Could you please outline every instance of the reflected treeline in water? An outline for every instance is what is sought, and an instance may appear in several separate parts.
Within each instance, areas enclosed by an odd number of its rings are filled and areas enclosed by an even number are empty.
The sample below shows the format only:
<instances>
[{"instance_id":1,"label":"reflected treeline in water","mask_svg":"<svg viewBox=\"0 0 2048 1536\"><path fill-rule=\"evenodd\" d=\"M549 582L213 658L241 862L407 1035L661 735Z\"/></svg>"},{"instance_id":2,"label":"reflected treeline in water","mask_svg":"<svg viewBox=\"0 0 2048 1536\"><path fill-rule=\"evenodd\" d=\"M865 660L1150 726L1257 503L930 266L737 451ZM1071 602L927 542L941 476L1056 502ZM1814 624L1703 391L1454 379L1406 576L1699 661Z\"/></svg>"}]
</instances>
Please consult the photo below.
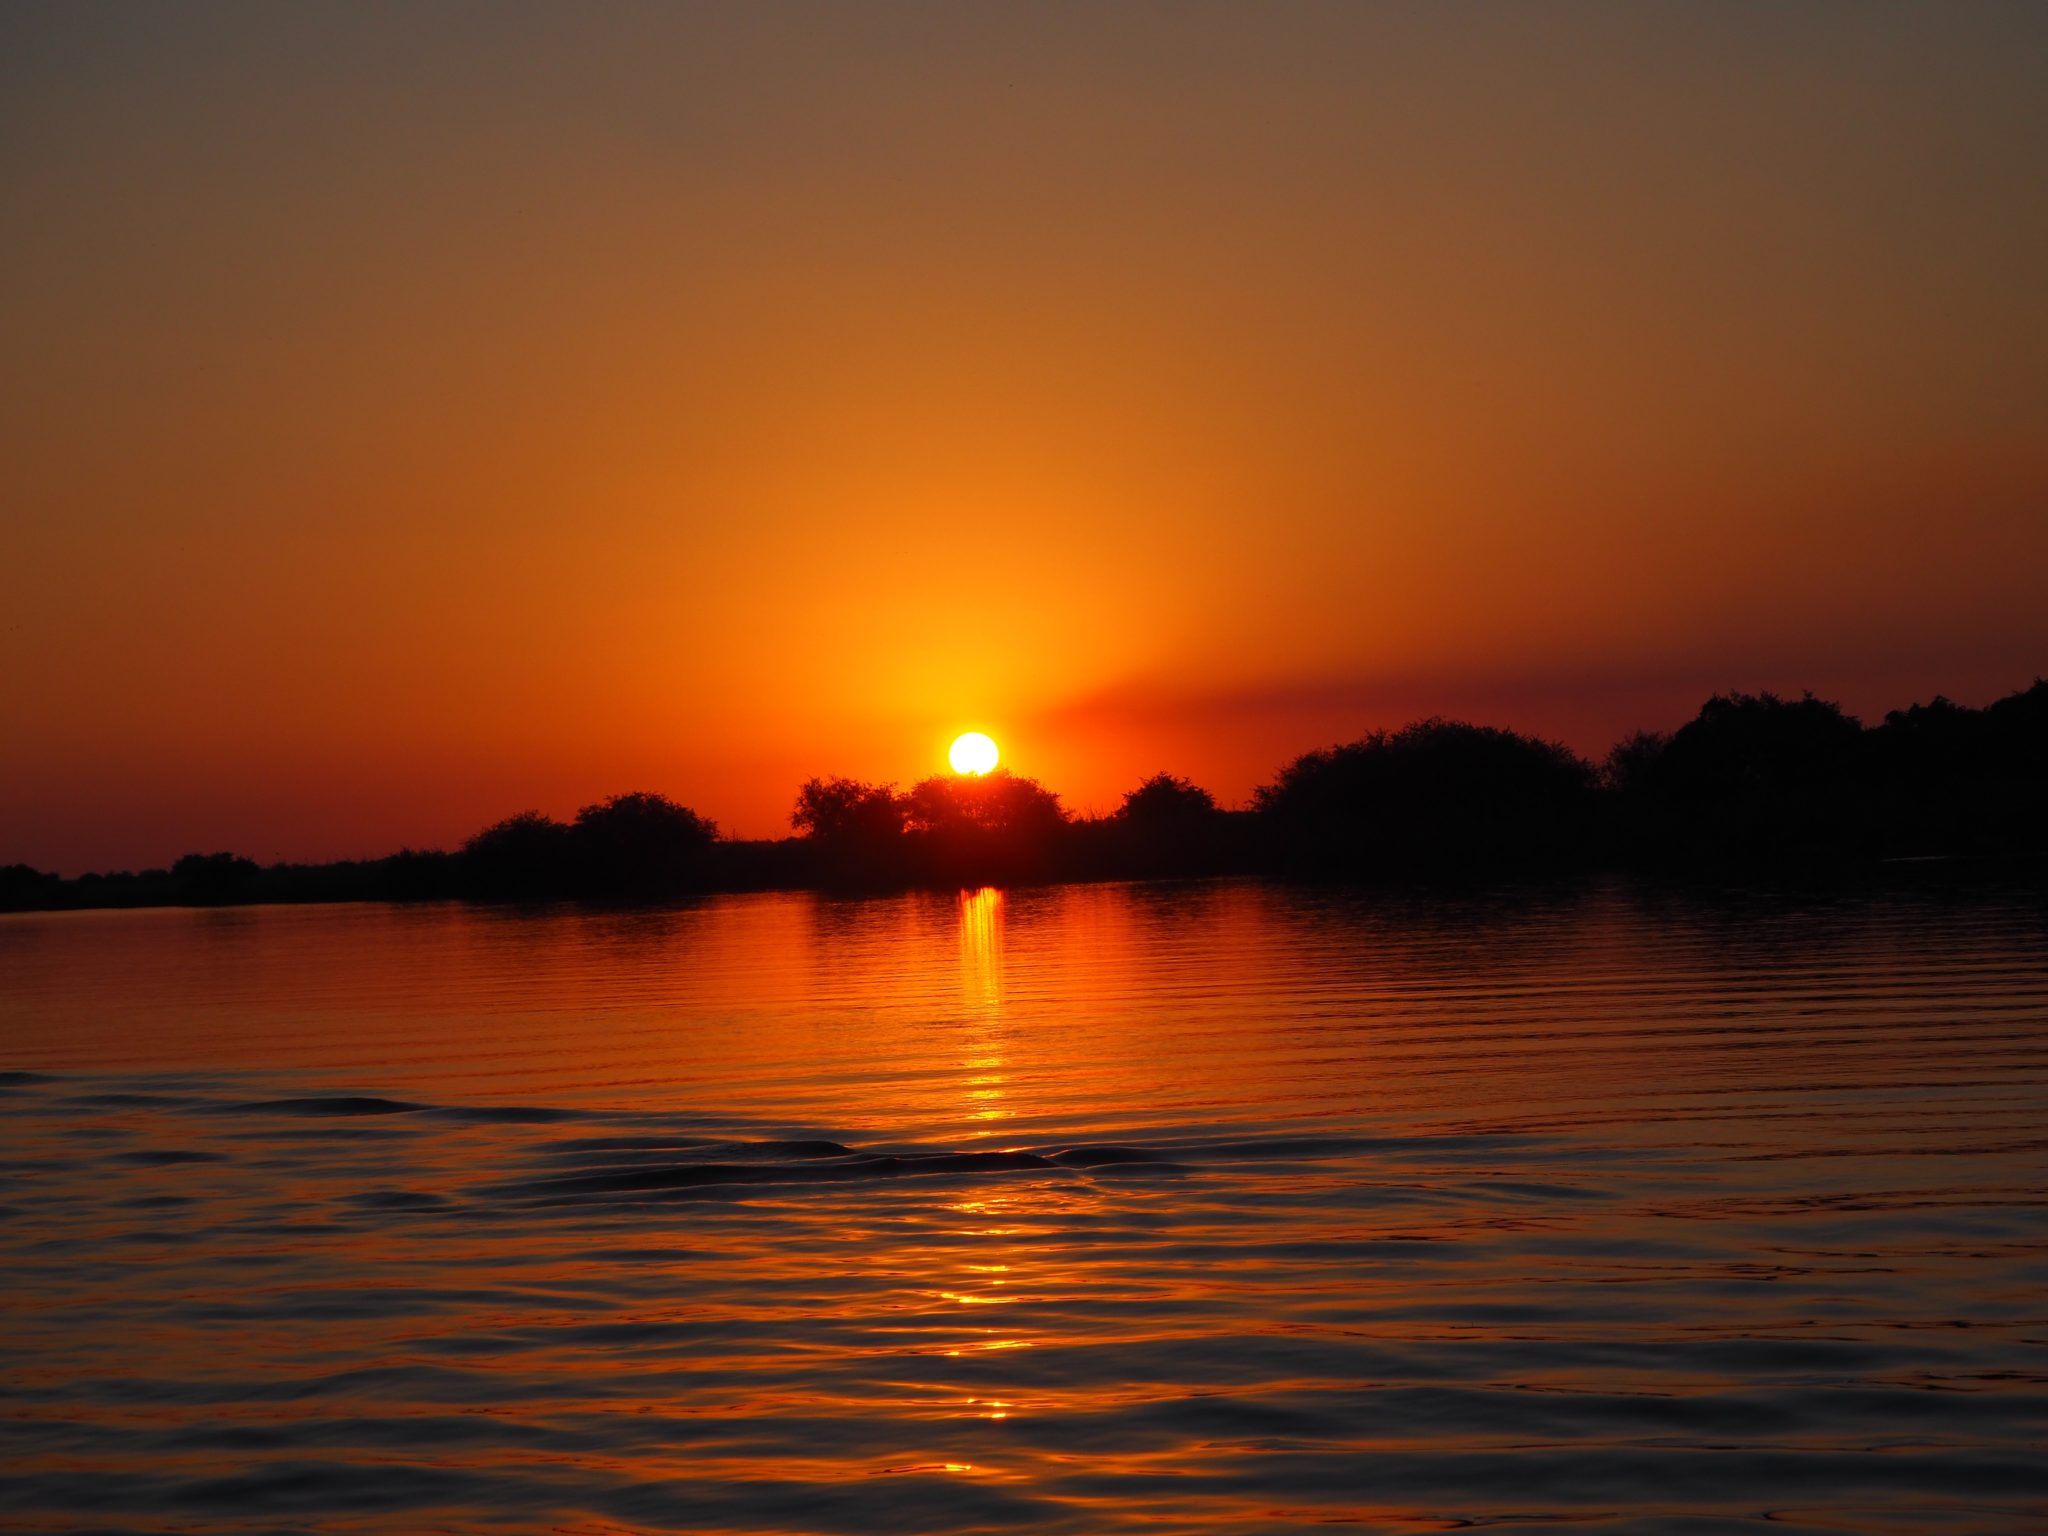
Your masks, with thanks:
<instances>
[{"instance_id":1,"label":"reflected treeline in water","mask_svg":"<svg viewBox=\"0 0 2048 1536\"><path fill-rule=\"evenodd\" d=\"M2032 898L1730 896L1710 902L1600 884L1502 903L1203 881L852 898L766 894L639 910L352 907L14 916L0 922L0 1529L75 1531L1270 1532L1336 1523L1369 1529L2013 1531L2039 1524L2048 1495L2048 1372L2040 1283L2048 1253L2048 919Z\"/></svg>"},{"instance_id":2,"label":"reflected treeline in water","mask_svg":"<svg viewBox=\"0 0 2048 1536\"><path fill-rule=\"evenodd\" d=\"M1824 700L1718 695L1676 733L1634 733L1597 766L1562 746L1509 731L1437 719L1300 755L1256 791L1250 810L1223 811L1206 789L1166 772L1144 780L1110 816L1071 817L1053 790L1012 773L930 778L906 790L839 777L810 779L799 791L790 821L799 836L770 842L718 839L714 822L658 794L626 794L584 808L568 824L528 811L486 827L455 853L407 851L380 861L264 868L228 853L186 856L168 870L64 880L20 865L0 869L0 908L426 898L650 900L715 890L890 888L1254 873L1390 881L1612 869L1722 872L1792 864L1839 871L1893 859L2040 860L2048 850L2048 681L1977 711L1937 698L1867 728Z\"/></svg>"}]
</instances>

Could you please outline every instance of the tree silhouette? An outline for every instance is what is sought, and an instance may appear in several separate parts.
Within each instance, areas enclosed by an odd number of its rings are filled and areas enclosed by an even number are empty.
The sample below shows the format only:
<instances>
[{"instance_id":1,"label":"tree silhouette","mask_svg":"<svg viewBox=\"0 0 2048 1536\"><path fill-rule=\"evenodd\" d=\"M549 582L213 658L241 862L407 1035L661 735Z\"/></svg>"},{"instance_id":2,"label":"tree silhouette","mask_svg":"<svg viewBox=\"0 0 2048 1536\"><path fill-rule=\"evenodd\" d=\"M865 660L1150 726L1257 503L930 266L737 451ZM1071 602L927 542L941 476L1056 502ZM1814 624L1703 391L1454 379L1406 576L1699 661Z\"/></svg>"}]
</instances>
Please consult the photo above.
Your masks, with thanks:
<instances>
[{"instance_id":1,"label":"tree silhouette","mask_svg":"<svg viewBox=\"0 0 2048 1536\"><path fill-rule=\"evenodd\" d=\"M1833 703L1808 694L1792 701L1767 693L1716 695L1655 751L1644 745L1619 785L1630 830L1653 853L1708 859L1807 854L1827 848L1846 853L1866 844L1872 834L1868 756L1860 723Z\"/></svg>"},{"instance_id":2,"label":"tree silhouette","mask_svg":"<svg viewBox=\"0 0 2048 1536\"><path fill-rule=\"evenodd\" d=\"M1668 749L1671 740L1670 733L1638 730L1624 737L1610 751L1601 771L1603 786L1623 795L1642 789L1655 770L1655 766Z\"/></svg>"},{"instance_id":3,"label":"tree silhouette","mask_svg":"<svg viewBox=\"0 0 2048 1536\"><path fill-rule=\"evenodd\" d=\"M1700 802L1738 800L1755 796L1787 796L1842 783L1856 772L1862 736L1861 724L1834 703L1808 694L1792 702L1768 693L1717 695L1708 700L1694 720L1679 729L1649 769L1648 781L1669 794Z\"/></svg>"},{"instance_id":4,"label":"tree silhouette","mask_svg":"<svg viewBox=\"0 0 2048 1536\"><path fill-rule=\"evenodd\" d=\"M1218 812L1213 795L1186 779L1161 771L1142 781L1138 787L1126 793L1115 817L1136 826L1154 829L1176 830L1199 825Z\"/></svg>"},{"instance_id":5,"label":"tree silhouette","mask_svg":"<svg viewBox=\"0 0 2048 1536\"><path fill-rule=\"evenodd\" d=\"M225 851L208 854L187 854L178 859L170 870L171 879L183 900L198 905L221 904L245 899L251 885L260 872L260 867L252 860Z\"/></svg>"},{"instance_id":6,"label":"tree silhouette","mask_svg":"<svg viewBox=\"0 0 2048 1536\"><path fill-rule=\"evenodd\" d=\"M1162 771L1146 779L1126 794L1117 810L1107 817L1077 826L1080 858L1090 873L1151 877L1174 876L1246 868L1247 861L1242 839L1230 837L1233 819L1218 809L1211 793L1188 780Z\"/></svg>"},{"instance_id":7,"label":"tree silhouette","mask_svg":"<svg viewBox=\"0 0 2048 1536\"><path fill-rule=\"evenodd\" d=\"M57 874L41 871L22 863L0 866L0 910L30 910L61 905L65 883Z\"/></svg>"},{"instance_id":8,"label":"tree silhouette","mask_svg":"<svg viewBox=\"0 0 2048 1536\"><path fill-rule=\"evenodd\" d=\"M925 880L1013 880L1053 878L1062 871L1069 822L1057 795L1031 779L1000 769L983 776L934 776L918 783L903 798L911 867Z\"/></svg>"},{"instance_id":9,"label":"tree silhouette","mask_svg":"<svg viewBox=\"0 0 2048 1536\"><path fill-rule=\"evenodd\" d=\"M570 885L575 853L567 826L533 809L509 816L469 838L464 845L465 886L472 894L490 897L534 897L561 893Z\"/></svg>"},{"instance_id":10,"label":"tree silhouette","mask_svg":"<svg viewBox=\"0 0 2048 1536\"><path fill-rule=\"evenodd\" d=\"M2048 778L2048 680L2037 679L2031 687L1996 701L1982 712L1989 728L1988 751L1995 756L2003 774L2031 780L2037 788Z\"/></svg>"},{"instance_id":11,"label":"tree silhouette","mask_svg":"<svg viewBox=\"0 0 2048 1536\"><path fill-rule=\"evenodd\" d=\"M1888 850L1923 855L1946 853L1993 854L2048 844L2048 683L2040 682L1976 711L1942 697L1889 714L1868 739Z\"/></svg>"},{"instance_id":12,"label":"tree silhouette","mask_svg":"<svg viewBox=\"0 0 2048 1536\"><path fill-rule=\"evenodd\" d=\"M605 895L650 896L690 889L700 883L706 854L718 836L715 823L659 794L633 791L581 808L570 830L586 887Z\"/></svg>"},{"instance_id":13,"label":"tree silhouette","mask_svg":"<svg viewBox=\"0 0 2048 1536\"><path fill-rule=\"evenodd\" d=\"M900 837L905 830L906 806L893 785L877 785L842 777L810 778L801 788L790 818L792 826L801 834L827 843L881 845Z\"/></svg>"},{"instance_id":14,"label":"tree silhouette","mask_svg":"<svg viewBox=\"0 0 2048 1536\"><path fill-rule=\"evenodd\" d=\"M1438 718L1412 724L1396 732L1378 731L1351 743L1305 754L1284 767L1274 783L1256 790L1255 805L1287 863L1328 873L1457 867L1543 858L1569 860L1584 856L1596 782L1592 766L1562 746L1504 730Z\"/></svg>"},{"instance_id":15,"label":"tree silhouette","mask_svg":"<svg viewBox=\"0 0 2048 1536\"><path fill-rule=\"evenodd\" d=\"M934 776L915 785L905 799L905 820L910 831L949 836L978 834L1013 839L1052 836L1068 819L1057 794L1042 787L1038 782L999 768L983 776Z\"/></svg>"},{"instance_id":16,"label":"tree silhouette","mask_svg":"<svg viewBox=\"0 0 2048 1536\"><path fill-rule=\"evenodd\" d=\"M910 873L905 835L907 804L893 785L878 785L843 777L809 779L800 789L790 821L807 843L814 876L842 885L882 885L904 880Z\"/></svg>"},{"instance_id":17,"label":"tree silhouette","mask_svg":"<svg viewBox=\"0 0 2048 1536\"><path fill-rule=\"evenodd\" d=\"M645 898L696 889L705 883L707 856L716 838L716 824L659 794L640 792L619 795L581 808L572 824L563 824L536 811L525 811L499 822L468 840L463 849L464 887L472 896L521 898L570 896Z\"/></svg>"},{"instance_id":18,"label":"tree silhouette","mask_svg":"<svg viewBox=\"0 0 2048 1536\"><path fill-rule=\"evenodd\" d=\"M1436 718L1298 756L1257 792L1253 812L1225 811L1191 781L1162 771L1140 782L1110 816L1073 820L1050 789L1003 769L981 778L934 776L905 791L845 778L812 778L799 789L790 822L802 836L774 841L721 840L712 821L657 793L624 794L583 807L570 824L527 810L482 829L453 854L407 850L380 860L259 866L231 853L188 854L170 868L61 877L18 864L0 866L0 909L229 902L564 897L653 899L692 891L1273 872L1345 877L1469 870L1492 865L1568 870L1598 859L1692 869L1800 858L1842 868L1894 856L1975 856L1998 868L2048 855L2048 680L2030 687L1976 710L1941 697L1894 712L1869 731L1828 700L1761 693L1717 695L1673 733L1637 731L1615 745L1599 772L1563 746L1503 730Z\"/></svg>"}]
</instances>

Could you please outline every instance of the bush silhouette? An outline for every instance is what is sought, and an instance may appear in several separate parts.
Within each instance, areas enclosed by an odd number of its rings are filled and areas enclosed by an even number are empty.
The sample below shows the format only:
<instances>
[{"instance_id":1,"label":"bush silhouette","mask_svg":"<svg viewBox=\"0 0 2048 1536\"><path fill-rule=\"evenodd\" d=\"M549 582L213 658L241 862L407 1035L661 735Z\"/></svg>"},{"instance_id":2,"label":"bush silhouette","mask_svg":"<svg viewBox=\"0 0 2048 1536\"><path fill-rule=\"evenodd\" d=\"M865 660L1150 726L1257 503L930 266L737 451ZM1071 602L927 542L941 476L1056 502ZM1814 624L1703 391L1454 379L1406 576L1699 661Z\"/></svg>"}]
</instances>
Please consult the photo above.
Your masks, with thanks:
<instances>
[{"instance_id":1,"label":"bush silhouette","mask_svg":"<svg viewBox=\"0 0 2048 1536\"><path fill-rule=\"evenodd\" d=\"M225 851L209 854L186 854L173 864L169 874L180 899L195 905L223 904L247 899L252 884L260 872L260 867L252 860Z\"/></svg>"},{"instance_id":2,"label":"bush silhouette","mask_svg":"<svg viewBox=\"0 0 2048 1536\"><path fill-rule=\"evenodd\" d=\"M538 897L561 893L570 886L574 865L574 851L568 826L531 809L501 820L468 839L462 850L465 873L464 885L470 894L491 897Z\"/></svg>"},{"instance_id":3,"label":"bush silhouette","mask_svg":"<svg viewBox=\"0 0 2048 1536\"><path fill-rule=\"evenodd\" d=\"M499 822L470 838L463 848L464 887L470 895L512 898L580 896L646 898L698 889L705 883L709 852L716 839L716 824L659 794L641 792L618 795L582 808L572 824L563 824L536 811L526 811Z\"/></svg>"},{"instance_id":4,"label":"bush silhouette","mask_svg":"<svg viewBox=\"0 0 2048 1536\"><path fill-rule=\"evenodd\" d=\"M1623 795L1642 792L1656 772L1656 765L1668 749L1671 741L1671 733L1640 730L1628 734L1611 749L1601 769L1602 787Z\"/></svg>"},{"instance_id":5,"label":"bush silhouette","mask_svg":"<svg viewBox=\"0 0 2048 1536\"><path fill-rule=\"evenodd\" d=\"M800 834L831 844L882 845L900 837L905 829L907 807L892 785L877 785L842 777L811 778L801 788L789 821Z\"/></svg>"},{"instance_id":6,"label":"bush silhouette","mask_svg":"<svg viewBox=\"0 0 2048 1536\"><path fill-rule=\"evenodd\" d=\"M2048 680L2037 679L2031 687L1996 701L1982 712L1988 727L1986 752L1995 759L1999 776L2031 780L2037 791L2048 777Z\"/></svg>"},{"instance_id":7,"label":"bush silhouette","mask_svg":"<svg viewBox=\"0 0 2048 1536\"><path fill-rule=\"evenodd\" d=\"M1050 837L1068 820L1057 795L1036 782L999 768L983 776L934 776L915 785L905 798L905 820L909 830L937 836L978 835L1001 838Z\"/></svg>"},{"instance_id":8,"label":"bush silhouette","mask_svg":"<svg viewBox=\"0 0 2048 1536\"><path fill-rule=\"evenodd\" d=\"M902 798L913 866L925 879L989 880L1049 878L1060 870L1069 822L1058 796L1033 780L1000 768L984 776L934 776L918 783Z\"/></svg>"},{"instance_id":9,"label":"bush silhouette","mask_svg":"<svg viewBox=\"0 0 2048 1536\"><path fill-rule=\"evenodd\" d=\"M16 863L0 867L0 909L17 911L41 909L61 904L65 883L58 875L38 870L26 864Z\"/></svg>"},{"instance_id":10,"label":"bush silhouette","mask_svg":"<svg viewBox=\"0 0 2048 1536\"><path fill-rule=\"evenodd\" d=\"M1888 852L1920 855L1947 853L1991 854L2048 846L2048 701L2048 683L2037 682L2029 689L2002 699L1980 711L1941 698L1890 713L1869 738Z\"/></svg>"},{"instance_id":11,"label":"bush silhouette","mask_svg":"<svg viewBox=\"0 0 2048 1536\"><path fill-rule=\"evenodd\" d=\"M1126 794L1115 813L1085 829L1086 863L1090 871L1125 875L1172 876L1238 867L1244 860L1226 835L1231 820L1219 810L1212 794L1187 779L1162 771L1146 779Z\"/></svg>"},{"instance_id":12,"label":"bush silhouette","mask_svg":"<svg viewBox=\"0 0 2048 1536\"><path fill-rule=\"evenodd\" d=\"M878 785L843 777L811 778L801 788L789 820L811 847L813 869L818 876L839 883L878 884L894 882L906 876L906 802L893 785Z\"/></svg>"},{"instance_id":13,"label":"bush silhouette","mask_svg":"<svg viewBox=\"0 0 2048 1536\"><path fill-rule=\"evenodd\" d=\"M1500 729L1432 719L1298 757L1254 797L1280 857L1289 865L1328 873L1449 868L1546 858L1568 860L1584 856L1596 779L1592 766L1562 746Z\"/></svg>"},{"instance_id":14,"label":"bush silhouette","mask_svg":"<svg viewBox=\"0 0 2048 1536\"><path fill-rule=\"evenodd\" d=\"M1714 859L1774 854L1799 855L1827 848L1848 852L1869 839L1868 759L1861 724L1835 704L1809 695L1789 701L1767 693L1716 695L1666 741L1640 737L1623 744L1618 787L1632 834L1641 838L1648 853Z\"/></svg>"},{"instance_id":15,"label":"bush silhouette","mask_svg":"<svg viewBox=\"0 0 2048 1536\"><path fill-rule=\"evenodd\" d=\"M1161 771L1142 781L1138 787L1126 793L1115 817L1137 827L1166 830L1186 829L1203 825L1218 812L1213 795L1186 779Z\"/></svg>"},{"instance_id":16,"label":"bush silhouette","mask_svg":"<svg viewBox=\"0 0 2048 1536\"><path fill-rule=\"evenodd\" d=\"M700 885L706 856L718 833L713 822L659 794L635 791L582 807L569 831L584 887L598 894L644 897L690 890Z\"/></svg>"},{"instance_id":17,"label":"bush silhouette","mask_svg":"<svg viewBox=\"0 0 2048 1536\"><path fill-rule=\"evenodd\" d=\"M1863 728L1834 703L1808 695L1790 702L1768 692L1754 695L1716 695L1704 704L1696 718L1675 732L1651 769L1651 782L1666 793L1697 802L1738 801L1751 796L1785 796L1840 784L1856 775Z\"/></svg>"}]
</instances>

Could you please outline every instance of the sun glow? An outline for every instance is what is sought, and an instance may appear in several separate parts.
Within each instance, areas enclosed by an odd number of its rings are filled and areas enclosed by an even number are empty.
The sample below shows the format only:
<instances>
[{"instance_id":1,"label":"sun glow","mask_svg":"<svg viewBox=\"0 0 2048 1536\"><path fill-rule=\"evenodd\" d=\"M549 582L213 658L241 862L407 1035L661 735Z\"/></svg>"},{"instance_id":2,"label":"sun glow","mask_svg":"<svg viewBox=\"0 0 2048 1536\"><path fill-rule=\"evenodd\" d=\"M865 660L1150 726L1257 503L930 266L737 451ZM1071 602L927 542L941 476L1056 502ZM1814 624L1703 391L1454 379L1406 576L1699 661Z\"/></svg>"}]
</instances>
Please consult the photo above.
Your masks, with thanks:
<instances>
[{"instance_id":1,"label":"sun glow","mask_svg":"<svg viewBox=\"0 0 2048 1536\"><path fill-rule=\"evenodd\" d=\"M970 732L961 735L953 741L948 753L949 761L955 772L964 775L985 775L996 767L999 755L996 743L988 735L978 732Z\"/></svg>"}]
</instances>

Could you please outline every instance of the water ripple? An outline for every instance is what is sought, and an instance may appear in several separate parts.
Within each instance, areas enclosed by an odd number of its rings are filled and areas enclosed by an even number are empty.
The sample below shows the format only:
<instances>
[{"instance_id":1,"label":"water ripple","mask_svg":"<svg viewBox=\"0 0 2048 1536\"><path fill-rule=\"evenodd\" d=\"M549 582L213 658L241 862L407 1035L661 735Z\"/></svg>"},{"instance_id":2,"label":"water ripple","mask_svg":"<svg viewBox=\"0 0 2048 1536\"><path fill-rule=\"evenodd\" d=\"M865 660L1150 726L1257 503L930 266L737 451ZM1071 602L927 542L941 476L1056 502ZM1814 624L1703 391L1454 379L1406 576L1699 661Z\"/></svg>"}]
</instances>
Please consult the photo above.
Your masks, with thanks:
<instances>
[{"instance_id":1,"label":"water ripple","mask_svg":"<svg viewBox=\"0 0 2048 1536\"><path fill-rule=\"evenodd\" d=\"M1431 905L1220 884L844 901L771 895L642 913L372 909L11 917L0 1003L9 1070L0 1073L0 1531L115 1531L1263 1532L1335 1523L1376 1530L2009 1531L2048 1526L2048 944L2033 898L1684 901L1613 888Z\"/></svg>"}]
</instances>

